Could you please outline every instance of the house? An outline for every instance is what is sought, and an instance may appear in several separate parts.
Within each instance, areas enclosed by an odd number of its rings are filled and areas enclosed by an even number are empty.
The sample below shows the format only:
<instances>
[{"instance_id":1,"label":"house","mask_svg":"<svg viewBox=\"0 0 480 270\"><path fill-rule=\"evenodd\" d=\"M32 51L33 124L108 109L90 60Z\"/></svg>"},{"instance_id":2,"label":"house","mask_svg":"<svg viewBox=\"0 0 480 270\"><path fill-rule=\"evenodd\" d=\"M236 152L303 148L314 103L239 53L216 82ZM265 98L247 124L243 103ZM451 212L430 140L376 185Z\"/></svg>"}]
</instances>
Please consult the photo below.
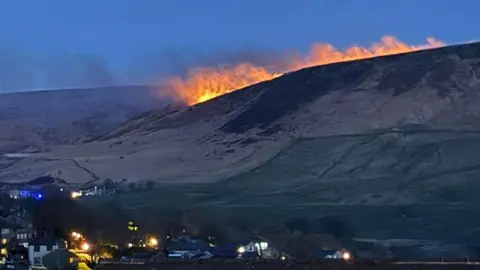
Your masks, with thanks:
<instances>
[{"instance_id":1,"label":"house","mask_svg":"<svg viewBox=\"0 0 480 270\"><path fill-rule=\"evenodd\" d=\"M215 245L206 241L201 238L198 238L186 236L181 237L171 241L167 248L169 258L196 259L224 258L235 258L239 255L238 250L240 245L234 243L228 244L223 244Z\"/></svg>"},{"instance_id":2,"label":"house","mask_svg":"<svg viewBox=\"0 0 480 270\"><path fill-rule=\"evenodd\" d=\"M9 241L16 241L27 247L28 240L35 238L35 234L36 232L33 228L32 223L27 221L31 218L25 213L17 209L15 214L0 218L0 235L1 239L5 239Z\"/></svg>"},{"instance_id":3,"label":"house","mask_svg":"<svg viewBox=\"0 0 480 270\"><path fill-rule=\"evenodd\" d=\"M250 241L247 245L241 246L238 249L239 256L236 258L243 259L251 259L255 258L270 259L280 259L281 257L281 253L276 249L272 247L270 247L266 241L262 241L259 238L260 242L254 241Z\"/></svg>"},{"instance_id":4,"label":"house","mask_svg":"<svg viewBox=\"0 0 480 270\"><path fill-rule=\"evenodd\" d=\"M77 269L80 260L78 256L74 253L66 249L58 249L52 251L48 253L42 257L42 265L43 265L48 269L63 269L67 267L71 267L72 268Z\"/></svg>"},{"instance_id":5,"label":"house","mask_svg":"<svg viewBox=\"0 0 480 270\"><path fill-rule=\"evenodd\" d=\"M0 233L1 241L2 243L11 242L20 245L24 246L26 248L28 247L28 243L31 239L35 238L36 232L33 228L31 224L27 224L27 227L24 227L18 224L14 225L15 224L9 224L6 222L0 222L0 226L1 228Z\"/></svg>"},{"instance_id":6,"label":"house","mask_svg":"<svg viewBox=\"0 0 480 270\"><path fill-rule=\"evenodd\" d=\"M209 244L205 241L203 239L186 236L182 236L178 238L171 241L167 248L167 256L170 258L191 258L195 257L200 256L210 248Z\"/></svg>"},{"instance_id":7,"label":"house","mask_svg":"<svg viewBox=\"0 0 480 270\"><path fill-rule=\"evenodd\" d=\"M215 259L216 258L226 258L224 259L231 258L237 258L239 254L238 249L239 251L240 245L235 243L234 243L231 243L227 244L220 244L210 248L209 251Z\"/></svg>"},{"instance_id":8,"label":"house","mask_svg":"<svg viewBox=\"0 0 480 270\"><path fill-rule=\"evenodd\" d=\"M330 250L326 250L320 249L322 250L314 250L312 254L313 258L322 260L323 259L343 260L350 260L353 258L352 257L351 253L344 249L339 250L335 249Z\"/></svg>"},{"instance_id":9,"label":"house","mask_svg":"<svg viewBox=\"0 0 480 270\"><path fill-rule=\"evenodd\" d=\"M28 257L30 264L42 264L42 258L47 254L55 250L62 249L66 249L67 245L66 241L56 238L36 238L31 241L28 245Z\"/></svg>"},{"instance_id":10,"label":"house","mask_svg":"<svg viewBox=\"0 0 480 270\"><path fill-rule=\"evenodd\" d=\"M27 227L21 227L16 229L15 231L15 235L14 239L17 243L18 244L23 246L28 249L28 245L30 241L36 237L36 231L32 228L32 224L28 222Z\"/></svg>"},{"instance_id":11,"label":"house","mask_svg":"<svg viewBox=\"0 0 480 270\"><path fill-rule=\"evenodd\" d=\"M0 237L3 239L9 240L15 237L15 226L9 222L6 221L2 219L0 219Z\"/></svg>"}]
</instances>

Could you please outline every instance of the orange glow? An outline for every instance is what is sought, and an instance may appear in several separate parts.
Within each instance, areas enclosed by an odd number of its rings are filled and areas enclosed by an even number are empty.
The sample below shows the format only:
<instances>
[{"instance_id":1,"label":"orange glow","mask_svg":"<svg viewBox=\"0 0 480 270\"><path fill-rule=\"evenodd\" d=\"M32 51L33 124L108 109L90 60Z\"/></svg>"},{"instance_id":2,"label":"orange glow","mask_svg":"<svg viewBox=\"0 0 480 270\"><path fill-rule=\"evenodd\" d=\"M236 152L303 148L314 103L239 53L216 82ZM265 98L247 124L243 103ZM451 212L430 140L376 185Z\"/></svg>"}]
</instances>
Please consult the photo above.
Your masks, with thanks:
<instances>
[{"instance_id":1,"label":"orange glow","mask_svg":"<svg viewBox=\"0 0 480 270\"><path fill-rule=\"evenodd\" d=\"M269 80L282 75L282 74L271 73L265 68L246 63L230 68L200 68L190 70L189 77L186 81L179 77L175 77L169 78L167 85L174 90L174 94L176 98L191 105L209 100L213 98L233 91L259 82Z\"/></svg>"},{"instance_id":2,"label":"orange glow","mask_svg":"<svg viewBox=\"0 0 480 270\"><path fill-rule=\"evenodd\" d=\"M243 63L234 67L226 68L218 68L204 67L190 70L189 77L185 80L179 77L172 77L167 80L166 86L173 91L173 95L178 99L190 105L201 103L216 97L245 87L260 82L273 79L283 74L270 72L266 67L257 66L247 63ZM309 54L304 58L293 59L289 65L283 68L284 72L288 72L308 67L369 58L403 53L440 47L446 44L433 38L427 38L427 44L423 45L412 46L405 43L392 36L384 36L380 43L375 43L369 48L354 46L343 51L336 49L333 45L318 43L312 45Z\"/></svg>"}]
</instances>

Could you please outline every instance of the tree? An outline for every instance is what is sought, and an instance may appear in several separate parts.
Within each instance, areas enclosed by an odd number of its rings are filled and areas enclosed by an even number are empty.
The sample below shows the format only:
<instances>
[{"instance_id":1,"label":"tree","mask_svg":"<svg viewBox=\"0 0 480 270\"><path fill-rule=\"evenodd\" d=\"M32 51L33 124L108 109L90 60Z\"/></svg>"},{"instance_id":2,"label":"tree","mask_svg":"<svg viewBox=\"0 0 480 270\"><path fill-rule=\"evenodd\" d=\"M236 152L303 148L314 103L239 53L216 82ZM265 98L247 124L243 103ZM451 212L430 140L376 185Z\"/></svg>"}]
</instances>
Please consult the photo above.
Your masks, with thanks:
<instances>
[{"instance_id":1,"label":"tree","mask_svg":"<svg viewBox=\"0 0 480 270\"><path fill-rule=\"evenodd\" d=\"M9 216L11 212L12 209L14 208L15 204L14 200L7 195L1 195L0 198L0 215L5 218Z\"/></svg>"},{"instance_id":2,"label":"tree","mask_svg":"<svg viewBox=\"0 0 480 270\"><path fill-rule=\"evenodd\" d=\"M105 178L104 185L106 189L114 189L116 185L115 186L115 182L112 179L108 178L106 180Z\"/></svg>"},{"instance_id":3,"label":"tree","mask_svg":"<svg viewBox=\"0 0 480 270\"><path fill-rule=\"evenodd\" d=\"M292 233L296 231L303 233L307 233L311 230L309 222L306 218L300 217L302 218L297 218L289 220L286 223L285 221L285 225Z\"/></svg>"},{"instance_id":4,"label":"tree","mask_svg":"<svg viewBox=\"0 0 480 270\"><path fill-rule=\"evenodd\" d=\"M336 218L329 216L327 216L317 220L317 222L321 233L325 233L330 234L334 236L338 239L348 240L353 238L354 237L354 233L351 227L345 222Z\"/></svg>"},{"instance_id":5,"label":"tree","mask_svg":"<svg viewBox=\"0 0 480 270\"><path fill-rule=\"evenodd\" d=\"M136 190L137 186L136 183L132 182L128 184L128 187L130 191L132 191Z\"/></svg>"},{"instance_id":6,"label":"tree","mask_svg":"<svg viewBox=\"0 0 480 270\"><path fill-rule=\"evenodd\" d=\"M146 189L150 190L154 188L155 186L155 182L152 180L148 180L145 185L146 187Z\"/></svg>"},{"instance_id":7,"label":"tree","mask_svg":"<svg viewBox=\"0 0 480 270\"><path fill-rule=\"evenodd\" d=\"M92 234L88 235L89 247L88 254L90 255L91 263L92 265L96 265L98 262L101 256L102 249L103 243L103 230L98 229L100 230L95 230Z\"/></svg>"},{"instance_id":8,"label":"tree","mask_svg":"<svg viewBox=\"0 0 480 270\"><path fill-rule=\"evenodd\" d=\"M95 218L92 212L81 205L77 202L66 197L58 196L51 197L48 197L43 200L35 201L31 207L31 211L33 214L33 224L38 231L39 235L44 236L52 236L66 238L68 234L68 230L73 228L82 230L83 231L92 231L95 227Z\"/></svg>"}]
</instances>

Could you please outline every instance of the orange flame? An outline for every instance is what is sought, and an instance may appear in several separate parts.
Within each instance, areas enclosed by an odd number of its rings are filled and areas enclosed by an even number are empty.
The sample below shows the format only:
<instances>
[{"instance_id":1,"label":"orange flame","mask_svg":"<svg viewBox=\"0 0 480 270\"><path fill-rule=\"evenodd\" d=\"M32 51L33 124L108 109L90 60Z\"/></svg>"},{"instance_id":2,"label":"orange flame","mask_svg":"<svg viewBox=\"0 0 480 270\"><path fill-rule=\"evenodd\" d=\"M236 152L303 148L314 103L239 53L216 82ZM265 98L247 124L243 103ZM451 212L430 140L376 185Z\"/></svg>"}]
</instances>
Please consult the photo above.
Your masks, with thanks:
<instances>
[{"instance_id":1,"label":"orange flame","mask_svg":"<svg viewBox=\"0 0 480 270\"><path fill-rule=\"evenodd\" d=\"M220 67L216 68L206 67L189 70L189 78L185 80L179 77L172 77L167 80L167 86L172 89L176 98L191 105L203 102L216 97L259 82L270 80L282 75L282 73L276 73L270 72L266 67L256 66L248 63L244 63L231 68L224 68ZM312 45L308 56L302 59L295 59L286 67L284 72L292 71L308 67L369 58L410 52L415 51L440 47L446 44L433 38L428 38L425 45L412 46L405 43L392 36L384 36L380 43L375 43L369 48L354 46L346 50L342 51L329 44L322 44L320 43Z\"/></svg>"}]
</instances>

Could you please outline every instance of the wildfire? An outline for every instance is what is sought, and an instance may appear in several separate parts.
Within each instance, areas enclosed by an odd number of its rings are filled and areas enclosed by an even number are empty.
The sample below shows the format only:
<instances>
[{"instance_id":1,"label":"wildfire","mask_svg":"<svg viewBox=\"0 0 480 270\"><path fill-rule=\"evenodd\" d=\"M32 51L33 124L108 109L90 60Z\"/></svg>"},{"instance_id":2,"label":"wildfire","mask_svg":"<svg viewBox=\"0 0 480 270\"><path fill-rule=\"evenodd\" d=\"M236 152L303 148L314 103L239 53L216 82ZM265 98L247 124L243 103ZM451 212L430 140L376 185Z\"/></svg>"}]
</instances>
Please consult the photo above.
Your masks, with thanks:
<instances>
[{"instance_id":1,"label":"wildfire","mask_svg":"<svg viewBox=\"0 0 480 270\"><path fill-rule=\"evenodd\" d=\"M174 91L173 93L176 98L191 105L203 102L213 98L245 87L260 82L273 79L284 74L270 72L267 68L246 63L242 63L234 67L216 67L218 68L206 67L189 70L189 77L185 80L179 77L172 77L167 80L167 86ZM311 45L309 54L305 58L293 59L289 65L280 69L287 72L313 66L329 64L339 62L349 61L409 52L440 47L446 44L433 38L427 38L427 44L414 46L409 45L392 36L386 36L381 39L381 42L373 44L370 48L355 46L343 51L336 49L333 45L320 43Z\"/></svg>"},{"instance_id":2,"label":"wildfire","mask_svg":"<svg viewBox=\"0 0 480 270\"><path fill-rule=\"evenodd\" d=\"M209 100L213 98L233 91L259 82L269 80L282 75L281 73L271 73L265 68L246 63L244 63L231 68L209 68L207 67L190 70L188 79L184 80L179 77L173 77L169 79L167 85L174 90L174 97L191 105Z\"/></svg>"}]
</instances>

